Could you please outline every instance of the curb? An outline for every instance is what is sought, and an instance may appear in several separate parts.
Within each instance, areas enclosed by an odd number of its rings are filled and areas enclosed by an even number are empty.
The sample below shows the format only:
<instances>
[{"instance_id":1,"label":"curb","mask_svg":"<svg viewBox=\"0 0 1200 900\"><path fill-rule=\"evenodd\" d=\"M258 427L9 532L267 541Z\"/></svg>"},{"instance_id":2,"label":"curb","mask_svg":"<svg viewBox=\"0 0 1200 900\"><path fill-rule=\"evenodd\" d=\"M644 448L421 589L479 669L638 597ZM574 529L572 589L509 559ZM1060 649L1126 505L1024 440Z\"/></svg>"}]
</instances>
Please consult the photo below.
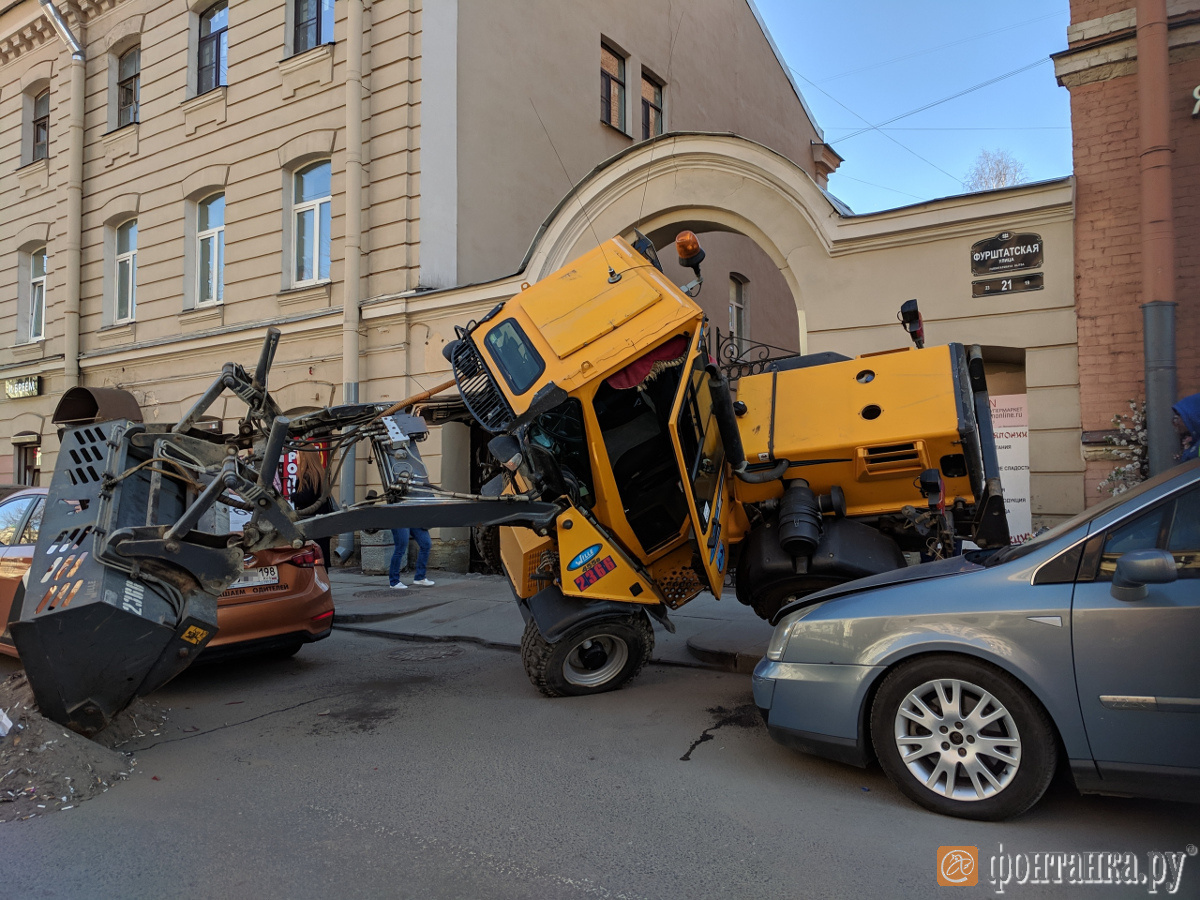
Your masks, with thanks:
<instances>
[{"instance_id":1,"label":"curb","mask_svg":"<svg viewBox=\"0 0 1200 900\"><path fill-rule=\"evenodd\" d=\"M492 649L519 652L520 644L494 641L468 635L435 635L385 630L368 627L371 622L397 617L391 614L363 614L359 616L351 614L343 618L335 616L333 628L344 631L375 636L393 640L427 643L469 643ZM746 673L752 672L758 658L746 669L737 669L738 661L749 659L744 655L719 651L697 651L688 643L688 651L697 657L696 662L651 658L647 664L672 667L705 669Z\"/></svg>"},{"instance_id":2,"label":"curb","mask_svg":"<svg viewBox=\"0 0 1200 900\"><path fill-rule=\"evenodd\" d=\"M760 653L756 653L752 656L741 652L718 650L697 646L689 639L686 645L689 652L700 660L709 663L711 668L717 668L742 674L752 674L759 661L762 657Z\"/></svg>"}]
</instances>

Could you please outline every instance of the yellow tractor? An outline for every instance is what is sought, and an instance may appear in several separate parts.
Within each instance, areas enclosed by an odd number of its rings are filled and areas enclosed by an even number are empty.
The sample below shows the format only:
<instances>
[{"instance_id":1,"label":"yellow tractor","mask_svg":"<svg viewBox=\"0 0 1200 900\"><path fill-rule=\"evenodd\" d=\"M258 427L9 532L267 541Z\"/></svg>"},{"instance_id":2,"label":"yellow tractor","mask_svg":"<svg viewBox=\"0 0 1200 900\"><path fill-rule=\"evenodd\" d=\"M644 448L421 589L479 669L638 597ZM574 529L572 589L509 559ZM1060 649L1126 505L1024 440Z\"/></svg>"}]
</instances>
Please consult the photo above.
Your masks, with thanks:
<instances>
[{"instance_id":1,"label":"yellow tractor","mask_svg":"<svg viewBox=\"0 0 1200 900\"><path fill-rule=\"evenodd\" d=\"M665 276L649 241L611 240L466 326L446 349L463 401L479 424L496 434L489 449L510 474L491 489L557 499L563 509L549 529L501 528L502 562L526 621L521 654L532 683L551 696L611 690L637 673L653 649L651 617L670 629L669 613L707 589L720 599L731 578L737 598L768 620L789 600L844 582L905 566L905 550L936 558L953 552L963 538L985 548L1009 542L981 357L957 344L924 348L919 314L911 300L901 312L917 346L850 359L833 352L780 358L738 381L735 398L714 357L711 325L689 294L699 288L703 253L694 235L685 231L677 243L681 263L695 269L696 280L680 289Z\"/></svg>"},{"instance_id":2,"label":"yellow tractor","mask_svg":"<svg viewBox=\"0 0 1200 900\"><path fill-rule=\"evenodd\" d=\"M731 580L738 600L769 619L787 602L833 585L904 566L907 552L937 557L953 554L965 539L985 548L1009 543L980 351L955 344L926 348L914 300L900 311L915 346L853 358L827 353L775 358L731 385L714 357L715 335L696 301L703 253L693 233L676 240L680 261L696 273L693 282L678 288L663 272L650 241L612 239L463 327L445 350L462 402L490 439L499 474L472 496L429 488L416 475L411 442L424 434L398 404L351 404L286 418L266 388L279 331L270 329L254 373L228 362L210 388L176 425L149 425L128 419L77 421L65 429L27 588L16 600L10 629L44 713L82 732L95 732L135 696L150 692L186 667L216 632L216 598L242 570L243 554L359 529L499 525L502 562L526 622L521 654L530 680L549 696L598 693L618 687L638 672L653 650L653 620L673 631L669 612L708 590L720 598ZM283 453L320 450L328 460L324 493L305 509L291 508L274 484ZM383 488L356 505L327 512L339 471L358 441L369 441ZM206 411L228 391L248 407L234 434L214 434L197 426ZM240 533L226 534L213 525L218 504L243 510L250 518Z\"/></svg>"}]
</instances>

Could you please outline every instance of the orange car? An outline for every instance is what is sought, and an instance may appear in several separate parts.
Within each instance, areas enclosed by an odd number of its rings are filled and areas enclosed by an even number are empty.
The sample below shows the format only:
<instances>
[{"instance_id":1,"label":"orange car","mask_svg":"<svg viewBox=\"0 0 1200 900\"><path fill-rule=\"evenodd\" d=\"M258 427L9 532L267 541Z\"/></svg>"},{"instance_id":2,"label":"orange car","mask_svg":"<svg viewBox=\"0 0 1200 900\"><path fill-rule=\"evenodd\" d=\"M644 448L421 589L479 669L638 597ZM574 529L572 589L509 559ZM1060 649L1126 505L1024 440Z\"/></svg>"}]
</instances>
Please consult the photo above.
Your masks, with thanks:
<instances>
[{"instance_id":1,"label":"orange car","mask_svg":"<svg viewBox=\"0 0 1200 900\"><path fill-rule=\"evenodd\" d=\"M294 654L305 644L325 638L331 633L334 611L330 583L318 545L309 541L302 549L270 549L246 557L244 574L218 599L218 633L199 657L205 659L255 653ZM47 488L0 485L0 622L5 623L0 639L0 653L17 656L8 625L19 613L19 605L13 602L22 590L22 580L31 565L47 492Z\"/></svg>"}]
</instances>

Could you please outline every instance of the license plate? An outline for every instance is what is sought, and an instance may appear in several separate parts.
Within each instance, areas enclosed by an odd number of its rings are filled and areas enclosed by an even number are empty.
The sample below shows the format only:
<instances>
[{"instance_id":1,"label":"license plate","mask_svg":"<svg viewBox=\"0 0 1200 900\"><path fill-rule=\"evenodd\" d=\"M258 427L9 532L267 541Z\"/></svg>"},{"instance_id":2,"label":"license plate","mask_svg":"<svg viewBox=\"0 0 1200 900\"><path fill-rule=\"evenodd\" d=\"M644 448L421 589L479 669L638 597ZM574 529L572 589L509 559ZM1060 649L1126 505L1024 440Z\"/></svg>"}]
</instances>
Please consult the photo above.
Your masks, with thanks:
<instances>
[{"instance_id":1,"label":"license plate","mask_svg":"<svg viewBox=\"0 0 1200 900\"><path fill-rule=\"evenodd\" d=\"M274 566L264 566L244 570L243 574L230 585L229 589L251 586L277 584L279 580L278 568Z\"/></svg>"}]
</instances>

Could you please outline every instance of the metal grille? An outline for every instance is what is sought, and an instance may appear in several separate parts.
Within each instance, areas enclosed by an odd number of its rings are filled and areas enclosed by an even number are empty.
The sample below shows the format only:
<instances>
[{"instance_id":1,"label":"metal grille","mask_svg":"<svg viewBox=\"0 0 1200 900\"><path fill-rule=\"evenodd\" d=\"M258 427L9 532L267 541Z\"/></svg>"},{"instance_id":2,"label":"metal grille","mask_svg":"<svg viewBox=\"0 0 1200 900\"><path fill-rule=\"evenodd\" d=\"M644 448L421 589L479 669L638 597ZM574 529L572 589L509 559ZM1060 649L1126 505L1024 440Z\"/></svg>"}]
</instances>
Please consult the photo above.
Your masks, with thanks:
<instances>
[{"instance_id":1,"label":"metal grille","mask_svg":"<svg viewBox=\"0 0 1200 900\"><path fill-rule=\"evenodd\" d=\"M909 443L865 448L866 457L865 461L867 472L902 471L921 467L921 457L915 444Z\"/></svg>"},{"instance_id":2,"label":"metal grille","mask_svg":"<svg viewBox=\"0 0 1200 900\"><path fill-rule=\"evenodd\" d=\"M102 471L105 457L104 443L106 439L99 427L81 429L79 437L81 442L77 448L63 448L73 464L65 469L75 487L96 482L102 480L95 464L99 464Z\"/></svg>"},{"instance_id":3,"label":"metal grille","mask_svg":"<svg viewBox=\"0 0 1200 900\"><path fill-rule=\"evenodd\" d=\"M514 413L489 372L470 338L463 336L456 344L452 356L452 363L457 383L463 400L468 409L483 428L492 433L502 433L514 419Z\"/></svg>"}]
</instances>

